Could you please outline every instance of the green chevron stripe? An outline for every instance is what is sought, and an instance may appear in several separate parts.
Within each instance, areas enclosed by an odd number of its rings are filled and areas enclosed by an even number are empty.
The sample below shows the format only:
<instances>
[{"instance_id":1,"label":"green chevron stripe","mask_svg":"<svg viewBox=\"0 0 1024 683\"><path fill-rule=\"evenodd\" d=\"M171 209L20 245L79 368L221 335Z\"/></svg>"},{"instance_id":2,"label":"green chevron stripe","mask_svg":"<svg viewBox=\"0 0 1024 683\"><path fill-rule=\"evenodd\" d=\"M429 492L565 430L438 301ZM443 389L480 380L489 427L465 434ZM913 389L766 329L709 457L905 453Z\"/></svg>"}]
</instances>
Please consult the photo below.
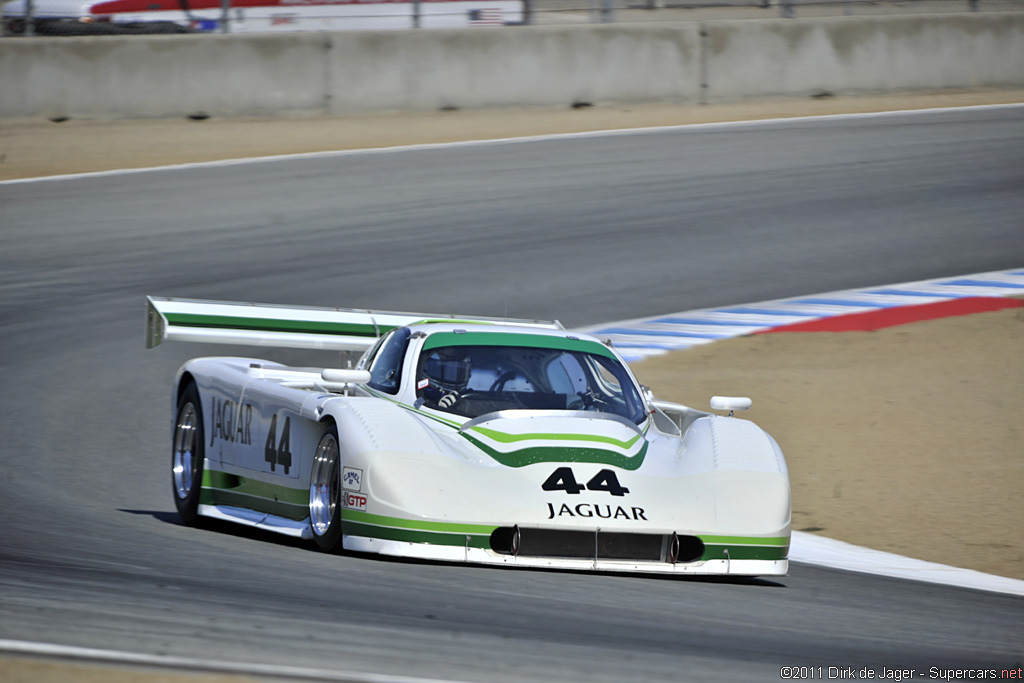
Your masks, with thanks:
<instances>
[{"instance_id":1,"label":"green chevron stripe","mask_svg":"<svg viewBox=\"0 0 1024 683\"><path fill-rule=\"evenodd\" d=\"M552 441L577 441L603 443L625 449L630 449L643 435L638 433L631 439L624 441L605 436L586 434L539 433L519 434L510 434L476 425L470 429L500 443L512 443L531 440Z\"/></svg>"},{"instance_id":2,"label":"green chevron stripe","mask_svg":"<svg viewBox=\"0 0 1024 683\"><path fill-rule=\"evenodd\" d=\"M604 449L580 447L555 446L527 448L505 453L492 448L468 433L461 433L463 437L501 464L511 467L520 467L541 462L570 462L608 464L627 470L634 470L640 467L646 455L648 444L645 440L639 452L631 456ZM627 448L633 447L642 435L638 435L627 441L620 441L612 438L595 435L553 434L537 434L513 435L477 426L470 429L479 432L484 436L503 443L511 443L524 440L564 440L597 442ZM457 429L460 424L405 405L391 398L372 392L373 394L386 399L416 414ZM650 425L649 421L644 428L645 434Z\"/></svg>"},{"instance_id":3,"label":"green chevron stripe","mask_svg":"<svg viewBox=\"0 0 1024 683\"><path fill-rule=\"evenodd\" d=\"M520 449L505 453L492 448L467 433L462 433L464 437L496 461L506 466L516 468L543 462L593 463L610 465L626 470L636 470L643 462L649 445L646 439L637 455L629 456L605 449L567 446L545 446Z\"/></svg>"}]
</instances>

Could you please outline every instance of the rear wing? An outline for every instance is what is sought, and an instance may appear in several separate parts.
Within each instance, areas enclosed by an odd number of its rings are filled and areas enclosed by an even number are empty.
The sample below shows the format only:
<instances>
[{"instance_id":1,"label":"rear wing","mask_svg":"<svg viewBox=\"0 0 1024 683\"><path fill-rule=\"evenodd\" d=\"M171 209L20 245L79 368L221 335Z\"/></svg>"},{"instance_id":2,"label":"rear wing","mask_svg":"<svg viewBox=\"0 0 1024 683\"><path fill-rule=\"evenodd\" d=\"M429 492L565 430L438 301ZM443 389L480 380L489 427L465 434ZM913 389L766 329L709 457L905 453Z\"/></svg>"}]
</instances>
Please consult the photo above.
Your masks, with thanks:
<instances>
[{"instance_id":1,"label":"rear wing","mask_svg":"<svg viewBox=\"0 0 1024 683\"><path fill-rule=\"evenodd\" d=\"M362 351L372 346L377 338L394 328L421 322L458 322L510 325L564 330L560 322L517 319L468 317L463 316L290 306L151 297L147 297L146 348L152 348L165 341L178 341L340 351Z\"/></svg>"}]
</instances>

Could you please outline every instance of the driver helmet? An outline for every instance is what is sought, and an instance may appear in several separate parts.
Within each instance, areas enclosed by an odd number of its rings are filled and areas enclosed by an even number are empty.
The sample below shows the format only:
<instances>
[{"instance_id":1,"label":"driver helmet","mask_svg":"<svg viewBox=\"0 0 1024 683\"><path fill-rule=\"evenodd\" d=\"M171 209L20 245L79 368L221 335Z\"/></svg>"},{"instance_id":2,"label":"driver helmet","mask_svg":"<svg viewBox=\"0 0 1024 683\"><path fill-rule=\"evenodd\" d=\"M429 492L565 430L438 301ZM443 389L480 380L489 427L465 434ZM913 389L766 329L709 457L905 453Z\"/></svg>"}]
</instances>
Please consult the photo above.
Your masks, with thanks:
<instances>
[{"instance_id":1,"label":"driver helmet","mask_svg":"<svg viewBox=\"0 0 1024 683\"><path fill-rule=\"evenodd\" d=\"M457 347L442 347L430 351L423 363L423 374L430 386L445 392L461 392L465 389L469 382L472 366L468 349Z\"/></svg>"}]
</instances>

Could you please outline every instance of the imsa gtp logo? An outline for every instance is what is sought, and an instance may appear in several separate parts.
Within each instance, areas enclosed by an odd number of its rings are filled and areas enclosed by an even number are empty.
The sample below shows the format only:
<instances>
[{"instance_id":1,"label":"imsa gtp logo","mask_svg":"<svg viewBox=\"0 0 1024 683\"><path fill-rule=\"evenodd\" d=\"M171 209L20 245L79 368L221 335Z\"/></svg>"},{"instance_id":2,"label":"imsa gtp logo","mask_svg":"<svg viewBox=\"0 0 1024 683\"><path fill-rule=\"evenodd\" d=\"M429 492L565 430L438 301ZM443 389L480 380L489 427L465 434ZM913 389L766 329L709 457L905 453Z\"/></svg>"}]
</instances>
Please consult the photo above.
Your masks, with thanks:
<instances>
[{"instance_id":1,"label":"imsa gtp logo","mask_svg":"<svg viewBox=\"0 0 1024 683\"><path fill-rule=\"evenodd\" d=\"M366 495L344 491L342 495L342 502L343 508L364 511L366 510L367 499Z\"/></svg>"}]
</instances>

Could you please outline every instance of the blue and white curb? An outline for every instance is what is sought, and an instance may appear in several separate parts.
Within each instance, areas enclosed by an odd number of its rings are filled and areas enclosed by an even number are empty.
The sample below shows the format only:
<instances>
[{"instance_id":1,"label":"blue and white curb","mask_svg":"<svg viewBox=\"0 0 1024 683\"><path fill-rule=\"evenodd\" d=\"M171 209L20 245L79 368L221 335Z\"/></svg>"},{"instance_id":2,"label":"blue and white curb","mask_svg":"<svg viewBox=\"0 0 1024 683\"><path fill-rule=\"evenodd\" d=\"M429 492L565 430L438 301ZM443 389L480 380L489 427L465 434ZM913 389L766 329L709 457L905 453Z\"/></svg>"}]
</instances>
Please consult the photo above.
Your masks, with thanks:
<instances>
[{"instance_id":1,"label":"blue and white curb","mask_svg":"<svg viewBox=\"0 0 1024 683\"><path fill-rule=\"evenodd\" d=\"M788 325L853 313L857 313L971 297L994 297L1024 295L1024 268L861 289L848 290L726 307L688 311L648 318L609 323L580 329L603 340L607 339L628 362L635 362L651 356Z\"/></svg>"},{"instance_id":2,"label":"blue and white curb","mask_svg":"<svg viewBox=\"0 0 1024 683\"><path fill-rule=\"evenodd\" d=\"M601 324L580 330L602 339L607 339L628 362L636 362L648 357L786 325L854 313L973 297L996 297L1024 295L1024 267L1010 270L797 297L721 308L695 310L648 318ZM797 562L844 570L1024 596L1024 581L911 558L859 546L805 532L793 531L790 559Z\"/></svg>"}]
</instances>

